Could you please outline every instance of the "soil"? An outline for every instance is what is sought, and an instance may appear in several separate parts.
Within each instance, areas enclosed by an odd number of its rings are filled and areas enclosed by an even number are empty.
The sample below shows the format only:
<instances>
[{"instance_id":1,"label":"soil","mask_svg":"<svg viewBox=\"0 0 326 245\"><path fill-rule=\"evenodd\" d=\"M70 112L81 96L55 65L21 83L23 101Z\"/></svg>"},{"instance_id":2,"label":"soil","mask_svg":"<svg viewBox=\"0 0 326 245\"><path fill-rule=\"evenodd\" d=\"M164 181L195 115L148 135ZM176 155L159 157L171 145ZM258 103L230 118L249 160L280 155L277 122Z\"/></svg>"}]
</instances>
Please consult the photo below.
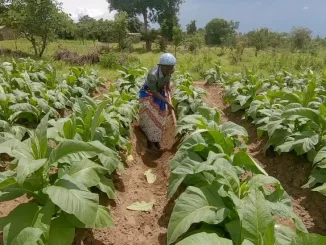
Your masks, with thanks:
<instances>
[{"instance_id":1,"label":"soil","mask_svg":"<svg viewBox=\"0 0 326 245\"><path fill-rule=\"evenodd\" d=\"M243 114L243 110L235 113L231 111L229 106L223 102L223 90L221 86L217 85L213 85L209 86L204 84L204 82L196 82L197 86L203 88L208 92L205 101L209 106L219 108L222 112L222 122L231 121L242 126L247 130L249 135L248 150L249 154L259 162L269 175L274 177L279 180L283 187L291 197L293 200L293 207L295 212L302 220L309 231L312 232L326 235L326 197L319 193L313 192L309 189L302 189L301 186L305 184L307 181L312 169L311 164L306 160L294 154L290 153L279 155L276 153L271 151L264 154L263 149L267 141L267 137L258 138L255 125L246 120L242 120Z\"/></svg>"},{"instance_id":2,"label":"soil","mask_svg":"<svg viewBox=\"0 0 326 245\"><path fill-rule=\"evenodd\" d=\"M167 202L167 193L169 174L169 162L174 155L177 149L178 142L175 141L174 132L175 127L171 115L167 119L166 128L162 145L162 155L152 155L146 151L146 139L136 123L133 128L133 156L134 160L127 166L125 174L121 174L115 181L117 201L110 203L111 209L111 214L114 218L115 226L104 230L81 230L76 237L74 244L95 245L161 245L166 244L166 237L168 221L174 205L174 201ZM133 203L142 201L149 202L155 202L153 211L147 212L130 211L126 208ZM157 179L153 184L148 184L144 173L151 168Z\"/></svg>"}]
</instances>

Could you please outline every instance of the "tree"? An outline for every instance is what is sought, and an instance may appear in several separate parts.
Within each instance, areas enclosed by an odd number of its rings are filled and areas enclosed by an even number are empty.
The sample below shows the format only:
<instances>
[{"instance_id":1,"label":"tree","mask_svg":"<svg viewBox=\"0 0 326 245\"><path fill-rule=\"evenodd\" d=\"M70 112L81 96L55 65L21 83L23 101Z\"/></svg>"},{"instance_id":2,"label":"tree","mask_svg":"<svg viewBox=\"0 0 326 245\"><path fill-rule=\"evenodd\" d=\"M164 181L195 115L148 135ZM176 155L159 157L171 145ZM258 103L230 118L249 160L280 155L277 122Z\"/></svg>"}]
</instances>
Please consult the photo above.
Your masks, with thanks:
<instances>
[{"instance_id":1,"label":"tree","mask_svg":"<svg viewBox=\"0 0 326 245\"><path fill-rule=\"evenodd\" d=\"M268 45L273 48L273 52L275 55L276 51L276 48L281 46L283 39L282 41L283 37L282 34L278 32L269 32L268 36L268 40L269 44Z\"/></svg>"},{"instance_id":2,"label":"tree","mask_svg":"<svg viewBox=\"0 0 326 245\"><path fill-rule=\"evenodd\" d=\"M148 33L149 29L149 23L158 21L160 24L164 23L169 27L167 29L172 39L172 29L171 24L168 19L171 17L171 13L179 10L179 4L183 1L181 0L121 0L107 0L110 5L110 10L126 11L129 17L134 17L138 15L142 15L144 22L144 27L143 38L149 37ZM146 50L151 52L151 40L147 38L146 43Z\"/></svg>"},{"instance_id":3,"label":"tree","mask_svg":"<svg viewBox=\"0 0 326 245\"><path fill-rule=\"evenodd\" d=\"M6 24L24 35L26 39L30 41L33 47L36 56L42 57L47 45L53 40L55 36L59 31L63 29L69 18L69 16L62 11L62 7L57 1L45 0L17 0L15 1L10 1L7 6L8 10L6 16Z\"/></svg>"},{"instance_id":4,"label":"tree","mask_svg":"<svg viewBox=\"0 0 326 245\"><path fill-rule=\"evenodd\" d=\"M117 14L116 13L114 24L114 31L118 38L119 48L120 50L125 48L126 46L126 39L128 31L127 26L128 28L128 14L125 12L121 12Z\"/></svg>"},{"instance_id":5,"label":"tree","mask_svg":"<svg viewBox=\"0 0 326 245\"><path fill-rule=\"evenodd\" d=\"M310 29L302 27L294 27L291 32L290 36L291 38L291 42L293 50L305 50L309 45L311 41L312 37L312 32Z\"/></svg>"},{"instance_id":6,"label":"tree","mask_svg":"<svg viewBox=\"0 0 326 245\"><path fill-rule=\"evenodd\" d=\"M179 27L181 26L177 26L173 27L173 43L175 47L175 57L177 53L177 48L181 45L184 39L184 35L183 30Z\"/></svg>"},{"instance_id":7,"label":"tree","mask_svg":"<svg viewBox=\"0 0 326 245\"><path fill-rule=\"evenodd\" d=\"M83 43L84 45L85 40L91 40L95 41L96 39L96 31L97 21L93 18L92 18L87 15L80 17L78 22L77 25L77 36Z\"/></svg>"},{"instance_id":8,"label":"tree","mask_svg":"<svg viewBox=\"0 0 326 245\"><path fill-rule=\"evenodd\" d=\"M239 26L239 22L229 21L223 19L219 19L215 18L208 23L205 28L206 33L205 38L206 44L211 45L221 45L223 44L223 40L225 40L230 37L235 35L236 31L237 30Z\"/></svg>"},{"instance_id":9,"label":"tree","mask_svg":"<svg viewBox=\"0 0 326 245\"><path fill-rule=\"evenodd\" d=\"M261 50L264 50L267 46L268 48L269 40L269 36L270 32L268 28L263 28L259 29L251 31L247 34L249 42L249 45L255 47L255 56L258 56L258 52Z\"/></svg>"},{"instance_id":10,"label":"tree","mask_svg":"<svg viewBox=\"0 0 326 245\"><path fill-rule=\"evenodd\" d=\"M186 31L187 29L187 34L195 34L197 31L196 21L197 22L196 20L192 20L188 25L187 23Z\"/></svg>"},{"instance_id":11,"label":"tree","mask_svg":"<svg viewBox=\"0 0 326 245\"><path fill-rule=\"evenodd\" d=\"M158 11L157 16L158 23L160 24L161 28L161 35L169 41L173 41L173 30L174 26L178 26L179 20L177 15L179 11L180 5L183 1L184 0L163 0L159 2L160 4L157 10Z\"/></svg>"},{"instance_id":12,"label":"tree","mask_svg":"<svg viewBox=\"0 0 326 245\"><path fill-rule=\"evenodd\" d=\"M139 18L135 17L129 17L128 20L128 28L129 32L136 33L144 33L145 28L144 23L139 20Z\"/></svg>"},{"instance_id":13,"label":"tree","mask_svg":"<svg viewBox=\"0 0 326 245\"><path fill-rule=\"evenodd\" d=\"M205 37L203 33L200 33L198 32L193 35L189 36L188 37L186 41L187 47L189 51L194 52L195 52L202 47L205 43Z\"/></svg>"},{"instance_id":14,"label":"tree","mask_svg":"<svg viewBox=\"0 0 326 245\"><path fill-rule=\"evenodd\" d=\"M123 11L127 13L129 17L134 17L137 15L141 15L143 16L144 24L144 35L147 36L148 32L149 22L154 20L156 13L155 14L155 9L157 8L159 0L137 0L139 1L131 0L107 0L110 5L110 10L114 10ZM151 42L150 40L146 40L146 49L147 51L151 51Z\"/></svg>"}]
</instances>

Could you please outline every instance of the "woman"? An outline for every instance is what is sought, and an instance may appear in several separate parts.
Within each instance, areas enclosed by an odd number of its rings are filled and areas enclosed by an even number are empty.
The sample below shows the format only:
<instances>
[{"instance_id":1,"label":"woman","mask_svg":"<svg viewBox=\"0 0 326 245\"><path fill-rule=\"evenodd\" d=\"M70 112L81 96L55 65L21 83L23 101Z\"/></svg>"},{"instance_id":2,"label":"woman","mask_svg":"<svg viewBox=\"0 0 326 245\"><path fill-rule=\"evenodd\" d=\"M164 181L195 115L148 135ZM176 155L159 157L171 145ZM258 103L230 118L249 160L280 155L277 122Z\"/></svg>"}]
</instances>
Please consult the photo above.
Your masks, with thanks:
<instances>
[{"instance_id":1,"label":"woman","mask_svg":"<svg viewBox=\"0 0 326 245\"><path fill-rule=\"evenodd\" d=\"M160 143L162 139L165 123L165 119L167 112L167 108L174 111L173 105L168 101L166 93L170 93L171 89L170 82L171 76L174 71L174 67L176 64L176 59L173 55L169 53L164 53L160 58L159 64L152 69L147 76L144 84L140 91L140 103L139 120L140 126L142 130L145 134L147 138L148 142L148 150L151 152L159 152L160 148Z\"/></svg>"}]
</instances>

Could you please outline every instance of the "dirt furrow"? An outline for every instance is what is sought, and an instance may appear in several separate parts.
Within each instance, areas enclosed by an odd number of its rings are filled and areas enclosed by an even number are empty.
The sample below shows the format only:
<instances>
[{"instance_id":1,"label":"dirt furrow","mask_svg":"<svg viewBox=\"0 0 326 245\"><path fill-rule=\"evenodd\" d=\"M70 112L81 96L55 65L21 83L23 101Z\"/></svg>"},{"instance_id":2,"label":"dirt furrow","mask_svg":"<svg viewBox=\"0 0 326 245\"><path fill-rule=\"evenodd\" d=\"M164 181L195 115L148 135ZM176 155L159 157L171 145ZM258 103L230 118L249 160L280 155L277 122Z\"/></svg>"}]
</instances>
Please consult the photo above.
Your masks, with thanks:
<instances>
[{"instance_id":1,"label":"dirt furrow","mask_svg":"<svg viewBox=\"0 0 326 245\"><path fill-rule=\"evenodd\" d=\"M308 189L302 189L301 186L305 184L311 171L311 164L305 160L291 153L287 154L278 155L273 152L265 155L263 151L263 148L268 138L258 138L256 126L247 121L242 119L243 115L243 112L232 113L228 105L223 102L223 90L221 86L217 85L209 86L205 86L203 82L198 82L197 86L204 88L207 92L207 96L205 101L209 106L218 108L223 112L222 121L231 121L245 127L248 132L249 136L248 148L249 154L253 157L262 165L269 175L274 177L279 180L293 200L293 206L295 211L300 217L310 232L320 233L318 234L326 235L326 197L323 196Z\"/></svg>"},{"instance_id":2,"label":"dirt furrow","mask_svg":"<svg viewBox=\"0 0 326 245\"><path fill-rule=\"evenodd\" d=\"M162 155L158 156L153 156L145 151L145 145L146 141L144 136L137 125L133 129L133 156L134 160L126 166L126 173L121 175L116 179L115 183L117 199L115 202L110 202L112 211L111 212L115 222L115 226L111 228L102 230L82 230L78 235L75 244L94 245L154 245L166 245L166 235L168 222L173 206L172 202L168 203L167 198L167 193L169 173L169 162L176 151L176 145L174 139L174 128L172 118L168 117L167 124L162 145L163 151ZM149 202L156 202L152 212L128 211L127 207L133 203L142 201ZM150 169L155 173L157 178L154 184L148 184L144 173Z\"/></svg>"}]
</instances>

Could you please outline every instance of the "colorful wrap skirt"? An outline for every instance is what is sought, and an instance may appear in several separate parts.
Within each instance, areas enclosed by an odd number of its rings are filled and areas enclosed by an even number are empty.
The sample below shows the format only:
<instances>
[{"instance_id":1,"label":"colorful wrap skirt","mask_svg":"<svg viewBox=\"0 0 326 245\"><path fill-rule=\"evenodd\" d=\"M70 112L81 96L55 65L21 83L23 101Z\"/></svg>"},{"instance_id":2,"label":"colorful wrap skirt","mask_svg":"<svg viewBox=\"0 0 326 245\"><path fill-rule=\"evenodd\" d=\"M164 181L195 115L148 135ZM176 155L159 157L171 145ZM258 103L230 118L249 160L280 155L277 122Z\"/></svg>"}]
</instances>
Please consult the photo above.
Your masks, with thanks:
<instances>
[{"instance_id":1,"label":"colorful wrap skirt","mask_svg":"<svg viewBox=\"0 0 326 245\"><path fill-rule=\"evenodd\" d=\"M139 102L139 124L142 130L145 134L148 140L152 142L161 142L163 135L165 124L165 120L167 112L166 103L157 98L154 97L147 86L145 85L140 89ZM160 94L166 98L165 90Z\"/></svg>"}]
</instances>

